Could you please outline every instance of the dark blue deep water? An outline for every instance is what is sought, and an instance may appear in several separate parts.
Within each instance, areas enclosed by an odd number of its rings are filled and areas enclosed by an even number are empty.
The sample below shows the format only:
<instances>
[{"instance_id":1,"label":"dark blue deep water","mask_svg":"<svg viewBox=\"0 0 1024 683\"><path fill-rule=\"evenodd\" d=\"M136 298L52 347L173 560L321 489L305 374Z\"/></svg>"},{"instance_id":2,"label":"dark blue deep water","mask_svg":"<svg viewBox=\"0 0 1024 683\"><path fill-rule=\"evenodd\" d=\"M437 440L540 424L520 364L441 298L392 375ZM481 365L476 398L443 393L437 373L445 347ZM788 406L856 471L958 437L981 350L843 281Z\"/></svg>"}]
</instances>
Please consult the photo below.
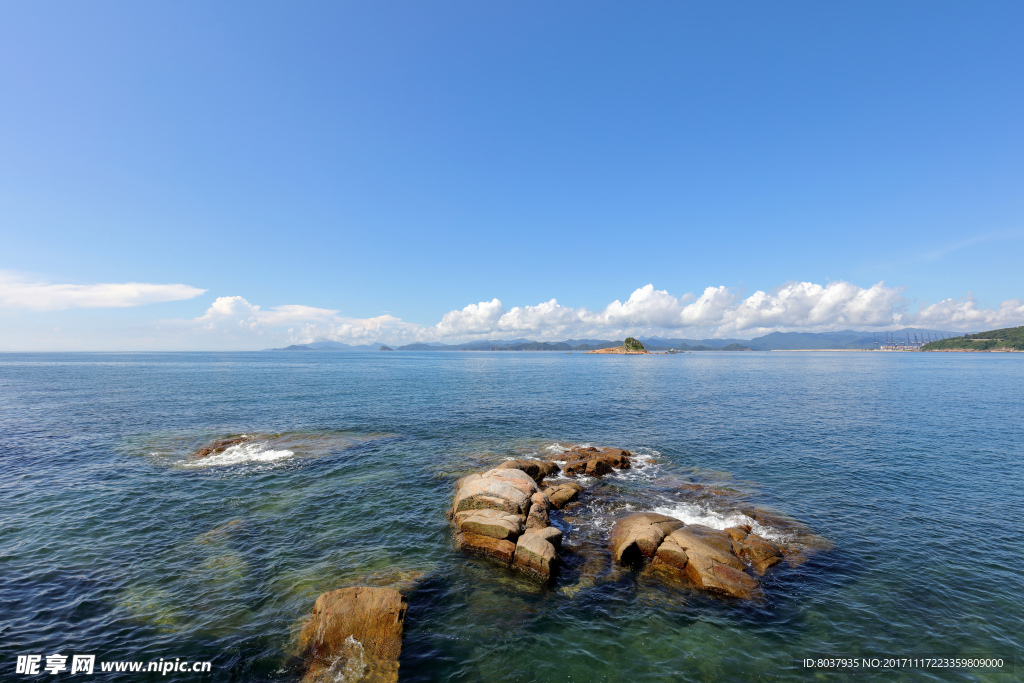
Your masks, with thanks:
<instances>
[{"instance_id":1,"label":"dark blue deep water","mask_svg":"<svg viewBox=\"0 0 1024 683\"><path fill-rule=\"evenodd\" d=\"M263 353L185 354L0 354L0 680L90 679L86 676L15 675L17 654L95 654L98 660L209 659L209 675L123 675L119 680L296 681L301 674L293 641L317 594L362 583L411 585L400 673L408 681L480 681L1021 680L1024 645L1024 539L1019 528L1024 500L1024 356L1016 354L834 353L706 353L637 357L544 353ZM765 578L765 600L748 604L708 597L619 569L569 573L546 589L454 551L445 514L455 478L512 457L540 452L558 442L621 446L645 455L654 463L601 484L651 508L682 505L687 481L724 487L748 503L793 517L833 544L798 567L779 566ZM1000 671L935 669L841 672L804 669L801 659L830 655L866 657L1001 656L1009 665ZM241 433L268 435L265 444L196 466L186 455L210 439ZM601 536L619 510L594 504L589 535ZM692 514L732 515L709 500L687 503Z\"/></svg>"}]
</instances>

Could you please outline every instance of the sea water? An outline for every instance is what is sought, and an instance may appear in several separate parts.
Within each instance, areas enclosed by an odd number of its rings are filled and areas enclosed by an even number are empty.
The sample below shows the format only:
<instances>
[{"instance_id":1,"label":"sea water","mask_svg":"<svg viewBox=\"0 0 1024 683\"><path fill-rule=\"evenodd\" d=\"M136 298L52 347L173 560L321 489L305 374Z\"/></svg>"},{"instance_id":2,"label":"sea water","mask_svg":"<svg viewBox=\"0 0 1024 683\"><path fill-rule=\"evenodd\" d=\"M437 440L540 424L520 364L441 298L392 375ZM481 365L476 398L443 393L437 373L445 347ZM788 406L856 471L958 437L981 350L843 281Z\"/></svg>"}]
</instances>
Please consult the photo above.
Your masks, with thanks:
<instances>
[{"instance_id":1,"label":"sea water","mask_svg":"<svg viewBox=\"0 0 1024 683\"><path fill-rule=\"evenodd\" d=\"M1024 357L1013 354L717 352L648 356L491 352L302 353L298 352L146 354L4 354L0 364L0 679L31 680L14 674L18 654L93 654L99 661L176 659L212 662L210 674L168 674L167 680L294 681L303 674L294 639L319 593L350 585L396 585L410 600L399 671L407 681L1020 680L1024 632L1024 537L1019 530L1024 487ZM594 493L564 527L602 543L617 515L652 510L721 528L743 520L736 508L683 494L688 486L725 490L754 506L791 516L831 543L799 567L777 566L764 578L765 599L751 602L715 598L616 567L566 568L554 586L543 587L453 549L446 511L456 478L512 457L546 456L576 442L627 448L636 454L636 467L591 484ZM947 669L827 671L805 667L804 660L824 657L999 657L1011 664L999 671ZM214 439L243 434L253 438L205 460L189 459L191 451Z\"/></svg>"}]
</instances>

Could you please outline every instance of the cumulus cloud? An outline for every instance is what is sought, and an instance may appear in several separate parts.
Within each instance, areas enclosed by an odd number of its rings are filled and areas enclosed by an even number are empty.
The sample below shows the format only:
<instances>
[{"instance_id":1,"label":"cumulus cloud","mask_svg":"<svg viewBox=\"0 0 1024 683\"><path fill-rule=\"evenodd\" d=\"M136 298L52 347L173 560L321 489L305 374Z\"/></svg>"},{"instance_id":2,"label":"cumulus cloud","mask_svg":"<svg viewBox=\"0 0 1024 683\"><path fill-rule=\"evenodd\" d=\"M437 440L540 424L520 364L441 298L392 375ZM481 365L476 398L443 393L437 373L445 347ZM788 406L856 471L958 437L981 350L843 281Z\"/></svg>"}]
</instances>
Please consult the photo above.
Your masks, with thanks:
<instances>
[{"instance_id":1,"label":"cumulus cloud","mask_svg":"<svg viewBox=\"0 0 1024 683\"><path fill-rule=\"evenodd\" d=\"M419 328L402 322L394 316L384 315L362 319L339 316L337 310L300 305L283 305L266 309L251 303L241 296L224 296L216 299L202 315L187 321L164 321L179 328L197 327L203 331L248 336L264 336L271 339L279 338L291 343L302 343L317 340L332 340L350 343L366 343L375 341L379 338L410 327Z\"/></svg>"},{"instance_id":2,"label":"cumulus cloud","mask_svg":"<svg viewBox=\"0 0 1024 683\"><path fill-rule=\"evenodd\" d=\"M724 286L707 287L701 294L675 296L650 284L636 289L625 301L615 300L598 310L565 306L553 299L537 304L506 308L499 299L478 302L445 313L435 325L411 323L389 314L366 318L341 316L337 310L298 305L287 305L264 309L240 296L218 297L201 316L177 324L232 338L261 338L267 343L303 343L326 340L355 344L465 341L475 339L524 337L545 340L588 337L610 339L644 335L698 338L715 336L747 338L773 331L820 331L844 329L878 330L914 326L945 330L985 329L1024 323L1024 302L1018 299L1005 301L998 309L983 309L972 296L921 306L914 310L902 289L878 283L866 288L842 281L826 283L791 282L769 292L758 290L745 297Z\"/></svg>"},{"instance_id":3,"label":"cumulus cloud","mask_svg":"<svg viewBox=\"0 0 1024 683\"><path fill-rule=\"evenodd\" d=\"M851 328L881 328L899 323L903 320L908 303L899 289L886 287L882 281L866 289L839 280L824 286L810 282L788 283L772 294L758 291L724 311L721 332L763 331L781 329L798 329L808 331Z\"/></svg>"},{"instance_id":4,"label":"cumulus cloud","mask_svg":"<svg viewBox=\"0 0 1024 683\"><path fill-rule=\"evenodd\" d=\"M969 295L959 300L949 299L930 305L922 307L917 314L915 321L919 326L932 326L943 325L957 329L988 329L1021 325L1024 321L1024 301L1017 299L1003 301L998 309L980 309L974 297Z\"/></svg>"},{"instance_id":5,"label":"cumulus cloud","mask_svg":"<svg viewBox=\"0 0 1024 683\"><path fill-rule=\"evenodd\" d=\"M183 284L157 284L130 282L126 283L76 284L55 284L29 280L12 273L0 272L0 307L5 308L35 310L40 311L79 308L117 308L132 307L155 303L184 300L190 299L203 294L206 290Z\"/></svg>"}]
</instances>

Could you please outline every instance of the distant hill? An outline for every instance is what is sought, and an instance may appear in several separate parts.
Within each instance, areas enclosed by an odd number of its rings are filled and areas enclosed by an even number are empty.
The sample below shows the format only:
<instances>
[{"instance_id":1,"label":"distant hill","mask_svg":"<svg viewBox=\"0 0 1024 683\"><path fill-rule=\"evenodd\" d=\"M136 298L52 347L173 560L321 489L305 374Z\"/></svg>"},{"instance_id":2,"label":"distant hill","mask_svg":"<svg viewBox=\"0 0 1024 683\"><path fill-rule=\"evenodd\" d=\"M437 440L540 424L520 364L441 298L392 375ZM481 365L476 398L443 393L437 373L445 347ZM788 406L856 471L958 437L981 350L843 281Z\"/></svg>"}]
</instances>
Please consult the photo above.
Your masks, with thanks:
<instances>
[{"instance_id":1,"label":"distant hill","mask_svg":"<svg viewBox=\"0 0 1024 683\"><path fill-rule=\"evenodd\" d=\"M909 337L913 343L918 337L924 343L927 334L933 337L944 337L952 333L918 328L904 328L896 331L874 333L849 330L833 332L811 333L789 332L776 332L749 340L746 344L756 350L774 350L873 349L885 343L886 335L897 343L902 344Z\"/></svg>"},{"instance_id":2,"label":"distant hill","mask_svg":"<svg viewBox=\"0 0 1024 683\"><path fill-rule=\"evenodd\" d=\"M1005 328L944 339L926 344L922 347L922 351L949 351L953 350L970 351L990 351L1008 349L1024 351L1024 326Z\"/></svg>"},{"instance_id":3,"label":"distant hill","mask_svg":"<svg viewBox=\"0 0 1024 683\"><path fill-rule=\"evenodd\" d=\"M362 352L377 351L383 344L378 342L372 344L360 345L351 345L339 342L329 341L319 341L305 344L296 344L281 348L267 349L271 351L331 351Z\"/></svg>"},{"instance_id":4,"label":"distant hill","mask_svg":"<svg viewBox=\"0 0 1024 683\"><path fill-rule=\"evenodd\" d=\"M874 333L850 330L818 333L794 332L776 332L748 340L730 338L718 339L696 339L645 337L638 338L645 348L651 351L742 351L852 349L873 349L889 340L902 344L909 337L912 343L924 343L927 339L949 337L953 333L917 328L906 328L895 331ZM509 340L480 340L456 344L430 343L415 343L397 347L397 351L588 351L623 346L623 340L573 339L558 342L521 339ZM381 342L355 346L333 341L323 341L306 344L297 344L273 351L340 351L351 352L376 351L382 346Z\"/></svg>"}]
</instances>

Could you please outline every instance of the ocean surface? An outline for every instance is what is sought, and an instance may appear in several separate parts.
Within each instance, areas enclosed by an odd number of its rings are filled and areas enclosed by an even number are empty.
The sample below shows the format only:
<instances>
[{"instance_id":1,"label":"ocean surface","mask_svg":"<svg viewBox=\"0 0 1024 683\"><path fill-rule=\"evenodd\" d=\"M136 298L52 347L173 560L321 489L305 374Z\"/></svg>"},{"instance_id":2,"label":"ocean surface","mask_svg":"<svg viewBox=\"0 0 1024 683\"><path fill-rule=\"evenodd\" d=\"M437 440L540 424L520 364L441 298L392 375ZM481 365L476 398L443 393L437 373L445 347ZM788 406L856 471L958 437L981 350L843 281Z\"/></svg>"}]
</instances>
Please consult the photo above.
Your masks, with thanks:
<instances>
[{"instance_id":1,"label":"ocean surface","mask_svg":"<svg viewBox=\"0 0 1024 683\"><path fill-rule=\"evenodd\" d=\"M624 356L547 353L263 353L1 354L0 375L0 680L297 681L302 672L293 640L320 592L362 583L403 586L410 601L399 671L403 681L778 681L795 680L1017 681L1024 677L1024 512L1024 355L989 354L770 352ZM760 603L720 599L651 580L647 574L608 566L568 567L549 589L454 550L446 514L456 478L514 457L544 454L572 442L623 447L641 455L639 466L595 483L567 528L567 538L603 539L617 514L654 508L713 524L736 518L739 502L788 515L831 543L803 564L769 571ZM94 654L98 660L211 660L209 674L15 675L18 654ZM999 657L1008 663L1002 670L924 669L834 671L804 668L804 658L839 657ZM243 433L258 440L200 462L187 455L212 439ZM694 488L728 493L693 497Z\"/></svg>"}]
</instances>

